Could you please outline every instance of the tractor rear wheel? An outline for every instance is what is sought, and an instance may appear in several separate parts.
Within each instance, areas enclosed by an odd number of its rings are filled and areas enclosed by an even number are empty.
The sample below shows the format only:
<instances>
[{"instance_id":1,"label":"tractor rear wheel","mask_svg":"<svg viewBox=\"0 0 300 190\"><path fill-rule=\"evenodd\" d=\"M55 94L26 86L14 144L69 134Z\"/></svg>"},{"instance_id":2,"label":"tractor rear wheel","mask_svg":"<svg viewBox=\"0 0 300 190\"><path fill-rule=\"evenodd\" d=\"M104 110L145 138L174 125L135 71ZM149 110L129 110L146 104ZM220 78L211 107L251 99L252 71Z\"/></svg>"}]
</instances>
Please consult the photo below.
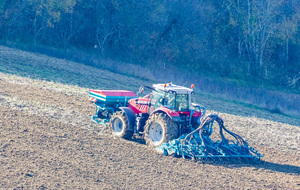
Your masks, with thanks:
<instances>
[{"instance_id":1,"label":"tractor rear wheel","mask_svg":"<svg viewBox=\"0 0 300 190\"><path fill-rule=\"evenodd\" d=\"M159 113L152 115L147 121L145 127L145 134L144 138L146 142L147 145L154 147L160 146L162 143L166 143L173 139L178 138L178 125L174 122L171 119L171 118L164 113Z\"/></svg>"},{"instance_id":2,"label":"tractor rear wheel","mask_svg":"<svg viewBox=\"0 0 300 190\"><path fill-rule=\"evenodd\" d=\"M131 127L127 116L125 112L123 111L118 111L111 116L110 120L109 125L112 131L112 133L113 135L121 138L128 139L132 137L134 130L132 126Z\"/></svg>"}]
</instances>

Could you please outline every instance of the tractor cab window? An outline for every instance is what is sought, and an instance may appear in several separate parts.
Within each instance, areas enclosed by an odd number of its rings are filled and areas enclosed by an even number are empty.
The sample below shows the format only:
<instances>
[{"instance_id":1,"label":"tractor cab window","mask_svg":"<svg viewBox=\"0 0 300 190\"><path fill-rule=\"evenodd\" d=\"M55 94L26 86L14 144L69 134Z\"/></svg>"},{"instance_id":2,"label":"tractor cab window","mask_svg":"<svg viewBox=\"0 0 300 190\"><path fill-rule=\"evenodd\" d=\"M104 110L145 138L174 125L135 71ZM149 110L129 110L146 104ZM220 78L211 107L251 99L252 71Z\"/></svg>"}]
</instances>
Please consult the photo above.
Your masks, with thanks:
<instances>
[{"instance_id":1,"label":"tractor cab window","mask_svg":"<svg viewBox=\"0 0 300 190\"><path fill-rule=\"evenodd\" d=\"M175 95L176 97L175 93L166 93L165 100L164 104L166 105L163 105L169 108L174 109L175 107Z\"/></svg>"},{"instance_id":2,"label":"tractor cab window","mask_svg":"<svg viewBox=\"0 0 300 190\"><path fill-rule=\"evenodd\" d=\"M189 103L188 94L177 94L176 97L176 103L175 110L182 111L189 111Z\"/></svg>"},{"instance_id":3,"label":"tractor cab window","mask_svg":"<svg viewBox=\"0 0 300 190\"><path fill-rule=\"evenodd\" d=\"M154 109L157 109L162 105L164 97L164 92L162 91L157 90L159 91L157 91L153 90L152 93L152 101L154 104Z\"/></svg>"},{"instance_id":4,"label":"tractor cab window","mask_svg":"<svg viewBox=\"0 0 300 190\"><path fill-rule=\"evenodd\" d=\"M176 92L172 93L173 92L166 92L158 90L153 90L152 93L152 98L151 102L154 107L154 109L157 109L163 105L164 106L168 108L173 109L177 111L189 111L189 95L187 94L176 94Z\"/></svg>"}]
</instances>

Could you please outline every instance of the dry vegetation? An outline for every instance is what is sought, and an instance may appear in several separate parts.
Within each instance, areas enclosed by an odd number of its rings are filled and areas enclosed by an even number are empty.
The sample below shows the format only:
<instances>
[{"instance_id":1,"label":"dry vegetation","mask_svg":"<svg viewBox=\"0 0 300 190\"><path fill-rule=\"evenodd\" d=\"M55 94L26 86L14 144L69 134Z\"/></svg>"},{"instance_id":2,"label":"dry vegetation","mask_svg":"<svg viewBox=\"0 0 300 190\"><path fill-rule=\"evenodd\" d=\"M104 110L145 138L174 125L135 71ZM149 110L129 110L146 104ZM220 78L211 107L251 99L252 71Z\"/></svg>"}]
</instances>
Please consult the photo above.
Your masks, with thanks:
<instances>
[{"instance_id":1,"label":"dry vegetation","mask_svg":"<svg viewBox=\"0 0 300 190\"><path fill-rule=\"evenodd\" d=\"M158 154L139 142L116 139L111 136L108 128L94 124L89 120L95 108L87 100L88 87L95 88L137 90L140 84L149 84L153 82L120 75L83 65L36 54L16 50L0 46L0 162L1 166L0 183L0 188L9 189L18 188L55 189L77 188L88 189L150 189L197 189L201 188L210 189L214 188L259 189L300 189L300 148L299 144L300 136L299 119L277 115L271 115L263 110L245 107L199 94L196 98L212 112L217 112L223 118L227 127L231 130L239 134L261 153L265 156L261 164L202 164L183 159L163 156Z\"/></svg>"}]
</instances>

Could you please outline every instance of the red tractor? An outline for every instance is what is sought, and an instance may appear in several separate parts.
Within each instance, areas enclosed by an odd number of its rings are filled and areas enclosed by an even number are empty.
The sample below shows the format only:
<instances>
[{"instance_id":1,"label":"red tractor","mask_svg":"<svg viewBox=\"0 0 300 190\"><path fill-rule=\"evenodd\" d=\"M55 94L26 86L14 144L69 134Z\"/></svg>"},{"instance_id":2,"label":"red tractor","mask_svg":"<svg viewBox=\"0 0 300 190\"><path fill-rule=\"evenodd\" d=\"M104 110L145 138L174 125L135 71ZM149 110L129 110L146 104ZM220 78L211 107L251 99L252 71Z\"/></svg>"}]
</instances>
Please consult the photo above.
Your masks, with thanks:
<instances>
[{"instance_id":1,"label":"red tractor","mask_svg":"<svg viewBox=\"0 0 300 190\"><path fill-rule=\"evenodd\" d=\"M128 139L135 133L143 135L145 140L148 145L156 147L161 145L161 144L177 138L182 134L189 133L200 125L200 119L205 113L205 108L191 102L191 97L193 93L193 84L191 88L175 85L171 83L166 84L154 84L153 87L141 87L138 94L142 94L144 90L151 90L151 92L143 97L136 98L134 93L129 91L100 91L90 90L90 100L96 103L96 115L92 117L94 121L101 123L109 121L109 125L112 129L113 135L123 138Z\"/></svg>"}]
</instances>

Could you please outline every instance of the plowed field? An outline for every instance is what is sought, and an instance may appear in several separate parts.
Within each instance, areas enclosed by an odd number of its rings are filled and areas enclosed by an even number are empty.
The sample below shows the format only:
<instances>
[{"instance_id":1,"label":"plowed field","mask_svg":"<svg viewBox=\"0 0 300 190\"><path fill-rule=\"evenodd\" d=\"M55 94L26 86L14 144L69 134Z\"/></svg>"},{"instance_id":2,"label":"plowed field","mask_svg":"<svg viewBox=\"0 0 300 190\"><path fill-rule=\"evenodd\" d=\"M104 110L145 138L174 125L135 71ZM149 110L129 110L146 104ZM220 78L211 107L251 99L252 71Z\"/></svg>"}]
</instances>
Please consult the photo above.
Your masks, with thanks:
<instances>
[{"instance_id":1,"label":"plowed field","mask_svg":"<svg viewBox=\"0 0 300 190\"><path fill-rule=\"evenodd\" d=\"M16 71L14 63L10 73L8 53L18 51L1 47L0 56L0 66L5 72L0 73L0 189L300 189L300 126L286 124L258 118L239 116L226 113L218 113L225 120L225 126L240 135L246 140L264 156L261 163L254 164L220 163L196 163L192 161L159 154L147 146L140 139L133 139L129 141L112 137L109 128L91 122L90 118L94 111L94 106L87 101L88 88L68 85L24 76L15 76ZM27 57L29 63L41 55L23 53ZM120 80L119 88L122 88L122 76L116 75L115 82ZM35 68L27 64L26 69ZM53 59L43 57L48 61ZM124 83L124 89L129 88Z\"/></svg>"}]
</instances>

